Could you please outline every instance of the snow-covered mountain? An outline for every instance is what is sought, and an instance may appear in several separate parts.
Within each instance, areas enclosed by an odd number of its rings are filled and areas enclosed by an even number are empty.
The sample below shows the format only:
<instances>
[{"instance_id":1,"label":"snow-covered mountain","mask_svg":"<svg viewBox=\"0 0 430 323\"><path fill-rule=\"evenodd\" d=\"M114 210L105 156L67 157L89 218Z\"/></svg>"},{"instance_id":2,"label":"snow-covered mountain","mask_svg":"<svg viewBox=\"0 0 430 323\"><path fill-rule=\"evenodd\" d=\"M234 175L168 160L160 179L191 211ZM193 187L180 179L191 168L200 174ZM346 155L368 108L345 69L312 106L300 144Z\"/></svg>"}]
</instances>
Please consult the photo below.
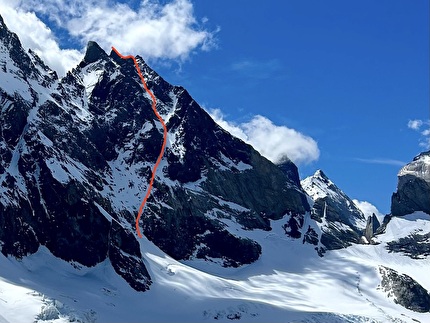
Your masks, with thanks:
<instances>
[{"instance_id":1,"label":"snow-covered mountain","mask_svg":"<svg viewBox=\"0 0 430 323\"><path fill-rule=\"evenodd\" d=\"M155 177L154 188L146 204L139 224L144 238L136 237L135 219L163 141L163 128L151 109L152 100L143 88L132 61L122 59L114 52L107 54L94 42L89 42L83 62L61 79L32 52L23 49L16 35L9 31L0 16L0 322L188 322L241 320L245 322L402 322L429 321L427 298L430 287L426 270L430 264L426 238L430 231L429 216L423 212L388 219L372 236L374 244L357 244L366 230L366 218L353 202L320 171L301 183L312 199L307 196L300 183L297 168L290 160L277 167L252 148L219 127L183 87L170 85L138 56L137 61L148 86L157 99L157 109L166 123L168 131L166 151ZM403 241L415 241L414 249L409 250Z\"/></svg>"},{"instance_id":2,"label":"snow-covered mountain","mask_svg":"<svg viewBox=\"0 0 430 323\"><path fill-rule=\"evenodd\" d=\"M352 243L359 243L363 235L363 231L366 227L366 219L363 213L347 195L340 189L326 176L322 170L317 170L315 174L301 181L303 188L311 198L311 217L318 222L322 232L321 239L322 244L329 249L338 249L349 246Z\"/></svg>"},{"instance_id":3,"label":"snow-covered mountain","mask_svg":"<svg viewBox=\"0 0 430 323\"><path fill-rule=\"evenodd\" d=\"M162 146L163 136L160 123L151 109L151 99L144 89L132 61L122 59L113 50L109 56L94 42L89 42L84 60L61 80L33 53L25 53L16 35L9 32L3 23L1 41L2 87L1 134L1 223L9 229L0 231L2 254L22 257L36 252L40 246L46 246L56 257L91 267L108 258L116 271L137 290L148 290L151 281L138 246L133 225L136 214L147 189L152 169ZM256 261L260 257L261 245L229 229L235 222L247 230L257 229L270 230L270 220L283 218L287 213L290 217L303 216L309 209L305 195L299 184L249 146L220 128L183 88L167 83L138 57L137 61L148 86L157 99L157 108L168 128L167 147L154 183L154 189L146 204L139 224L145 236L165 252L177 260L204 259L235 267ZM290 162L293 171L298 171Z\"/></svg>"}]
</instances>

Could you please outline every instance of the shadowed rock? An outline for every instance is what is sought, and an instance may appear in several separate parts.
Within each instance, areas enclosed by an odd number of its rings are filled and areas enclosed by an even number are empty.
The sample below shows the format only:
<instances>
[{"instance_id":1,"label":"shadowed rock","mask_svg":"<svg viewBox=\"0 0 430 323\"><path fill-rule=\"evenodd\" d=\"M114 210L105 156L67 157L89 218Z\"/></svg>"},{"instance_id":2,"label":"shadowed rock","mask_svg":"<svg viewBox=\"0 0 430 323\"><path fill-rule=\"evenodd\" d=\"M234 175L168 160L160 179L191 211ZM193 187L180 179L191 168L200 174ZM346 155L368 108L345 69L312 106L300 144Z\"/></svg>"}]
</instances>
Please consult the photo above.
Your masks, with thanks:
<instances>
[{"instance_id":1,"label":"shadowed rock","mask_svg":"<svg viewBox=\"0 0 430 323\"><path fill-rule=\"evenodd\" d=\"M398 177L397 192L393 193L391 201L391 212L393 216L401 216L412 213L416 211L422 211L430 215L430 151L422 153L413 159L413 161L404 166L399 172Z\"/></svg>"},{"instance_id":2,"label":"shadowed rock","mask_svg":"<svg viewBox=\"0 0 430 323\"><path fill-rule=\"evenodd\" d=\"M427 290L422 287L422 286L409 276L404 274L400 274L396 271L390 268L383 266L379 266L379 271L382 277L381 288L390 296L394 298L394 302L410 310L418 312L430 312L430 296Z\"/></svg>"}]
</instances>

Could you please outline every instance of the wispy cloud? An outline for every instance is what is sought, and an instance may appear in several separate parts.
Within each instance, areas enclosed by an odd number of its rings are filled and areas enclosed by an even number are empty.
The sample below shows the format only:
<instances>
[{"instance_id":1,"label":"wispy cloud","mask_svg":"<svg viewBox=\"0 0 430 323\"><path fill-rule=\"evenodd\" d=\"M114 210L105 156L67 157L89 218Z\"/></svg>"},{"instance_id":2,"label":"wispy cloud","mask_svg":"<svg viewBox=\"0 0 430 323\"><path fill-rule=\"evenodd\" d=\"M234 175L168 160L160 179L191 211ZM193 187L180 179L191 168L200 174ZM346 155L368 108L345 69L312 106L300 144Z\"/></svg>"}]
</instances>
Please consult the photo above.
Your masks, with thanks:
<instances>
[{"instance_id":1,"label":"wispy cloud","mask_svg":"<svg viewBox=\"0 0 430 323\"><path fill-rule=\"evenodd\" d=\"M47 19L56 26L56 30L62 30L80 44L82 49L89 40L97 41L108 52L113 45L122 53L138 54L147 59L171 59L186 60L194 50L208 50L215 45L214 36L216 32L205 29L206 17L199 23L194 14L193 5L190 0L173 0L163 4L155 0L142 0L139 5L133 8L126 4L118 1L98 0L0 0L0 6L6 23L12 31L16 32L22 41L24 46L28 48L35 48L39 55L62 74L70 67L72 60L75 64L82 56L81 51L76 49L65 50L60 48L53 30L49 29L40 17Z\"/></svg>"},{"instance_id":2,"label":"wispy cloud","mask_svg":"<svg viewBox=\"0 0 430 323\"><path fill-rule=\"evenodd\" d=\"M366 163L375 164L380 164L398 166L402 166L406 165L406 162L398 160L393 159L377 158L372 158L368 159L362 158L354 158L355 161Z\"/></svg>"},{"instance_id":3,"label":"wispy cloud","mask_svg":"<svg viewBox=\"0 0 430 323\"><path fill-rule=\"evenodd\" d=\"M280 61L276 59L274 59L263 61L250 60L246 59L246 60L237 61L231 64L231 70L235 72L240 73L248 77L251 77L259 79L267 79L272 77L277 73L283 69L283 67Z\"/></svg>"},{"instance_id":4,"label":"wispy cloud","mask_svg":"<svg viewBox=\"0 0 430 323\"><path fill-rule=\"evenodd\" d=\"M291 159L294 163L301 164L307 164L318 159L320 152L316 141L310 137L288 127L275 125L272 121L260 115L256 115L248 122L238 124L225 120L224 116L219 109L208 111L213 119L223 128L228 131L233 135L252 145L258 151L264 156L273 162L278 164L283 162L287 158Z\"/></svg>"},{"instance_id":5,"label":"wispy cloud","mask_svg":"<svg viewBox=\"0 0 430 323\"><path fill-rule=\"evenodd\" d=\"M425 120L416 119L414 120L409 120L407 126L411 129L416 131L420 133L422 137L419 141L419 146L420 146L426 149L430 149L430 120L425 121Z\"/></svg>"}]
</instances>

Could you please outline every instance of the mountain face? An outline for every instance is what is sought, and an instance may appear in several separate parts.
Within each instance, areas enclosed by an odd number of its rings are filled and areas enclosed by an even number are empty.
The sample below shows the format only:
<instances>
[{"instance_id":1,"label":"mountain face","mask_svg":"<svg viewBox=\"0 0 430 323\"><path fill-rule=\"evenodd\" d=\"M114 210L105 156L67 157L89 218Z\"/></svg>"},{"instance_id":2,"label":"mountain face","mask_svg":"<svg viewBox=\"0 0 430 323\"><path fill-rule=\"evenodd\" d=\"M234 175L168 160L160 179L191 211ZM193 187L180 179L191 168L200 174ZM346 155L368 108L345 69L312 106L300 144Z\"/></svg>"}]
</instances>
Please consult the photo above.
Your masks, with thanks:
<instances>
[{"instance_id":1,"label":"mountain face","mask_svg":"<svg viewBox=\"0 0 430 323\"><path fill-rule=\"evenodd\" d=\"M429 215L423 218L430 221L430 151L420 153L413 161L404 166L398 173L398 180L397 191L392 195L391 212L391 216L389 220L399 217L407 216L412 213L421 211ZM404 237L399 238L389 242L387 248L391 252L400 253L415 259L426 259L430 254L430 231L420 230L415 231Z\"/></svg>"},{"instance_id":2,"label":"mountain face","mask_svg":"<svg viewBox=\"0 0 430 323\"><path fill-rule=\"evenodd\" d=\"M426 289L409 276L404 274L400 274L396 271L390 268L384 266L380 266L379 271L382 277L380 288L386 292L389 297L393 297L395 302L408 309L418 312L430 312L430 295Z\"/></svg>"},{"instance_id":3,"label":"mountain face","mask_svg":"<svg viewBox=\"0 0 430 323\"><path fill-rule=\"evenodd\" d=\"M0 18L0 247L3 254L20 258L36 252L43 245L56 256L79 266L93 266L108 259L115 271L135 289L141 291L147 290L152 283L134 229L135 216L148 187L153 166L159 154L163 139L162 127L151 108L151 99L143 88L132 61L122 59L113 52L108 55L94 41L88 44L85 56L78 66L61 79L33 52L24 51L17 36L9 31ZM278 220L288 214L290 221L302 217L310 209L305 194L300 186L296 165L287 161L281 169L263 157L251 147L219 127L182 87L169 84L147 65L141 57L136 58L149 88L156 97L158 111L168 127L167 147L155 178L154 187L146 204L139 224L144 235L163 251L178 260L203 259L234 267L253 262L261 255L261 246L255 241L238 235L229 227L232 223L246 230L271 230L270 220Z\"/></svg>"},{"instance_id":4,"label":"mountain face","mask_svg":"<svg viewBox=\"0 0 430 323\"><path fill-rule=\"evenodd\" d=\"M397 192L392 195L391 212L393 216L402 216L417 211L422 211L430 215L430 151L422 153L413 159L413 161L404 166L398 173L398 177Z\"/></svg>"},{"instance_id":5,"label":"mountain face","mask_svg":"<svg viewBox=\"0 0 430 323\"><path fill-rule=\"evenodd\" d=\"M303 188L313 201L311 208L311 217L318 222L322 232L321 238L321 242L328 250L344 248L351 245L351 243L360 243L363 232L366 226L366 220L364 214L356 206L352 200L329 179L321 170L317 170L315 174L305 179L301 183Z\"/></svg>"}]
</instances>

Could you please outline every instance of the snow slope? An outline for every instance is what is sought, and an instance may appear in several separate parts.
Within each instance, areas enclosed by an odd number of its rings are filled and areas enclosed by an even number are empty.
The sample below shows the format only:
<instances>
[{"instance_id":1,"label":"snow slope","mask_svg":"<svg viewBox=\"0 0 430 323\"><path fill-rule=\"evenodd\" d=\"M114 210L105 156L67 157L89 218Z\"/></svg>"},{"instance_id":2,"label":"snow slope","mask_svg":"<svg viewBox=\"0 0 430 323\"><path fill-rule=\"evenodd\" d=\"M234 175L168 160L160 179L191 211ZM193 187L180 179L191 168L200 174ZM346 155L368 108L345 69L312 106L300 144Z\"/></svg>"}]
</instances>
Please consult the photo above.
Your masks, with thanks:
<instances>
[{"instance_id":1,"label":"snow slope","mask_svg":"<svg viewBox=\"0 0 430 323\"><path fill-rule=\"evenodd\" d=\"M52 256L47 249L41 247L37 253L20 261L0 255L0 299L0 322L66 322L70 319L80 322L201 322L209 321L226 322L239 319L244 322L418 322L430 322L430 314L412 312L396 304L379 289L380 277L377 269L380 264L411 276L429 291L430 283L428 279L429 258L415 260L401 254L389 253L385 248L386 242L399 238L417 230L430 231L430 216L420 212L402 218L395 218L389 223L385 234L378 236L379 245L357 245L337 251L330 251L322 258L318 257L311 245L301 243L300 239L288 238L281 227L285 220L272 221L273 231L247 231L248 235L259 242L263 248L262 256L256 263L238 268L222 268L209 262L197 261L178 262L166 255L145 238L139 240L146 265L154 282L149 291L141 293L135 291L115 273L107 261L90 268L68 263Z\"/></svg>"}]
</instances>

